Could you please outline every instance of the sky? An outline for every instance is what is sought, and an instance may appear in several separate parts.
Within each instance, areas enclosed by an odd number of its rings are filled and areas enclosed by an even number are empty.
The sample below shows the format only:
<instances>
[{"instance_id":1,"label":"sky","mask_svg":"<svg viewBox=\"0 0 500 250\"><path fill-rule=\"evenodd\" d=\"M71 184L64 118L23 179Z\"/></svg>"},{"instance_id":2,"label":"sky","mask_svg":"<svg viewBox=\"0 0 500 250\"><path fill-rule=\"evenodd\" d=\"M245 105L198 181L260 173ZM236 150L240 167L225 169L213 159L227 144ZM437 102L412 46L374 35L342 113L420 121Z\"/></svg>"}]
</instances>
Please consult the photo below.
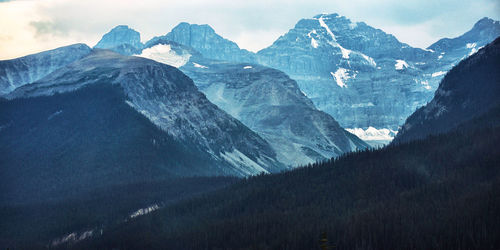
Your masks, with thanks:
<instances>
[{"instance_id":1,"label":"sky","mask_svg":"<svg viewBox=\"0 0 500 250\"><path fill-rule=\"evenodd\" d=\"M0 0L0 59L9 59L58 47L75 43L85 43L92 47L99 41L102 35L117 25L125 24L141 33L141 40L144 42L155 36L166 34L180 22L186 22L211 25L217 33L237 43L241 48L257 51L270 45L280 36L284 34L303 18L309 18L322 13L337 13L357 22L361 21L394 35L401 41L415 47L425 48L442 37L456 37L467 31L480 19L486 16L500 21L500 0L477 0L473 1L457 0L320 0L299 1L291 0L185 0L179 1L165 0L119 0Z\"/></svg>"}]
</instances>

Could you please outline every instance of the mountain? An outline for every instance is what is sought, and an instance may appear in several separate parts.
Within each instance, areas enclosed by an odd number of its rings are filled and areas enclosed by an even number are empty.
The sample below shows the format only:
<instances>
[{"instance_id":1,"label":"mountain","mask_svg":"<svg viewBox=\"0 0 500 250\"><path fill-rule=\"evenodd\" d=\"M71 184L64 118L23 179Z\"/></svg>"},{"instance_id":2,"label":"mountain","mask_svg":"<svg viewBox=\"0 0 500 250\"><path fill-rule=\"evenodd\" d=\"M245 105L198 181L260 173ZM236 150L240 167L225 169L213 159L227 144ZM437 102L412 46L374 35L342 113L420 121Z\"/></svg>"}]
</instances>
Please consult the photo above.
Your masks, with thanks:
<instances>
[{"instance_id":1,"label":"mountain","mask_svg":"<svg viewBox=\"0 0 500 250\"><path fill-rule=\"evenodd\" d=\"M421 139L429 135L443 133L453 129L465 122L492 110L500 106L500 59L500 37L491 43L461 62L447 73L438 88L432 101L425 106L419 109L407 119L394 141L396 143L404 142L416 139Z\"/></svg>"},{"instance_id":2,"label":"mountain","mask_svg":"<svg viewBox=\"0 0 500 250\"><path fill-rule=\"evenodd\" d=\"M257 52L258 63L282 70L298 83L300 87L319 109L329 113L339 121L340 125L364 139L372 140L391 139L405 119L419 107L431 100L434 92L443 76L452 66L484 44L490 42L499 34L498 23L490 19L483 19L476 24L472 30L454 42L441 41L425 50L415 48L400 42L393 36L362 22L353 22L347 18L336 14L321 14L309 19L302 19L289 32L282 36L269 47ZM460 49L452 53L441 50L456 48L450 44L459 44Z\"/></svg>"},{"instance_id":3,"label":"mountain","mask_svg":"<svg viewBox=\"0 0 500 250\"><path fill-rule=\"evenodd\" d=\"M276 172L282 170L283 166L276 159L276 154L265 140L208 101L202 93L198 91L192 80L175 68L155 61L138 57L123 56L107 50L96 49L92 54L72 64L49 75L33 84L21 86L6 97L10 99L43 96L54 96L58 93L72 92L88 85L101 83L119 86L123 91L123 102L150 120L151 122L176 140L188 143L194 152L204 152L211 160L205 164L208 169L211 165L217 170L212 172L216 174L243 176L265 172ZM193 171L190 175L205 175L213 170L207 170L205 173Z\"/></svg>"},{"instance_id":4,"label":"mountain","mask_svg":"<svg viewBox=\"0 0 500 250\"><path fill-rule=\"evenodd\" d=\"M191 24L184 22L182 22L172 29L169 33L164 36L156 37L146 43L146 47L151 47L152 43L157 43L159 39L164 39L188 46L193 48L207 58L227 61L240 62L255 62L255 55L251 52L239 48L237 44L218 35L210 26L205 24L203 25Z\"/></svg>"},{"instance_id":5,"label":"mountain","mask_svg":"<svg viewBox=\"0 0 500 250\"><path fill-rule=\"evenodd\" d=\"M194 81L200 91L204 93L210 101L240 121L268 141L277 153L277 160L289 166L297 166L324 160L355 150L367 148L367 144L353 135L341 128L335 120L329 115L316 109L310 100L301 92L296 83L281 71L255 64L234 63L209 59L205 58L192 48L163 39L149 44L150 48L145 48L140 56L144 56L155 60L176 66Z\"/></svg>"},{"instance_id":6,"label":"mountain","mask_svg":"<svg viewBox=\"0 0 500 250\"><path fill-rule=\"evenodd\" d=\"M0 96L8 94L16 88L25 84L31 83L42 78L48 74L77 60L78 60L89 54L91 50L86 44L75 44L59 48L10 60L4 60L0 61Z\"/></svg>"},{"instance_id":7,"label":"mountain","mask_svg":"<svg viewBox=\"0 0 500 250\"><path fill-rule=\"evenodd\" d=\"M220 168L225 166L212 159L210 155L187 141L180 141L160 129L126 103L126 97L120 87L109 84L101 83L87 86L74 91L55 95L16 99L8 101L2 99L0 109L0 147L2 172L0 176L0 206L15 204L44 203L52 200L67 199L95 189L127 184L167 180L178 176L227 174Z\"/></svg>"},{"instance_id":8,"label":"mountain","mask_svg":"<svg viewBox=\"0 0 500 250\"><path fill-rule=\"evenodd\" d=\"M309 19L302 19L289 32L282 36L269 47L258 52L258 63L282 70L298 83L300 87L319 109L329 113L339 121L340 125L354 132L371 127L393 133L397 131L399 124L418 107L426 103L432 93L432 87L427 84L423 75L424 63L432 56L431 52L415 48L400 42L393 36L362 22L352 22L348 18L334 14L322 14Z\"/></svg>"},{"instance_id":9,"label":"mountain","mask_svg":"<svg viewBox=\"0 0 500 250\"><path fill-rule=\"evenodd\" d=\"M206 58L238 63L259 64L283 71L298 83L299 87L313 102L316 107L337 119L341 126L373 145L385 144L391 141L408 116L431 100L434 92L447 71L461 60L500 34L498 22L487 18L481 19L470 31L455 39L442 39L425 50L411 47L407 44L399 42L394 36L372 27L363 22L353 22L346 17L335 14L321 14L309 19L302 19L287 33L274 42L271 46L260 51L256 54L240 49L235 43L220 36L208 25L181 23L165 36L155 37L146 43L146 48L151 48L160 41L170 41L192 48ZM181 56L164 62L179 67L188 63L187 53ZM146 52L146 57L151 58L148 54L164 54L156 48Z\"/></svg>"},{"instance_id":10,"label":"mountain","mask_svg":"<svg viewBox=\"0 0 500 250\"><path fill-rule=\"evenodd\" d=\"M119 25L114 28L103 36L101 40L93 48L109 49L124 55L131 55L136 54L141 51L143 45L140 39L140 33L130 28L126 25Z\"/></svg>"},{"instance_id":11,"label":"mountain","mask_svg":"<svg viewBox=\"0 0 500 250\"><path fill-rule=\"evenodd\" d=\"M295 82L282 72L274 69L254 64L243 64L203 60L199 60L196 62L192 61L181 68L183 72L190 76L201 91L206 95L209 100L256 132L270 143L277 153L279 161L292 166L303 165L317 161L324 160L352 151L363 149L369 147L363 141L346 131L329 115L316 109L312 103L300 90Z\"/></svg>"}]
</instances>

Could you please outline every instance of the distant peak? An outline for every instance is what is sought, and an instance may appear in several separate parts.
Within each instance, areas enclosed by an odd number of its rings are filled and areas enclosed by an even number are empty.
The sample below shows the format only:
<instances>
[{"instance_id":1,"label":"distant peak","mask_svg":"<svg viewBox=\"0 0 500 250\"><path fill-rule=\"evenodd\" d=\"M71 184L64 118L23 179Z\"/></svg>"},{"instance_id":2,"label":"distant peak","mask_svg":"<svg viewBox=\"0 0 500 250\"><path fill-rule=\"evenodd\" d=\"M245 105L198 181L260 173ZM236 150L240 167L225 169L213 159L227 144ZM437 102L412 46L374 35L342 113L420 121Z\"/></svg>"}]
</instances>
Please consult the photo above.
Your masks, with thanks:
<instances>
[{"instance_id":1,"label":"distant peak","mask_svg":"<svg viewBox=\"0 0 500 250\"><path fill-rule=\"evenodd\" d=\"M112 30L119 29L130 29L128 25L117 25L117 26L112 29Z\"/></svg>"},{"instance_id":2,"label":"distant peak","mask_svg":"<svg viewBox=\"0 0 500 250\"><path fill-rule=\"evenodd\" d=\"M207 24L193 24L186 22L182 22L180 23L171 30L182 29L193 28L201 28L215 33L214 29L209 25Z\"/></svg>"},{"instance_id":3,"label":"distant peak","mask_svg":"<svg viewBox=\"0 0 500 250\"><path fill-rule=\"evenodd\" d=\"M96 44L95 48L99 48L108 49L116 47L121 45L128 44L136 48L141 48L142 44L140 40L140 34L137 30L132 29L127 25L118 25L105 34L103 36L101 40Z\"/></svg>"},{"instance_id":4,"label":"distant peak","mask_svg":"<svg viewBox=\"0 0 500 250\"><path fill-rule=\"evenodd\" d=\"M326 18L337 18L342 17L337 13L332 13L330 14L326 13L322 13L324 14L320 14L313 17L314 18L316 19L328 17Z\"/></svg>"},{"instance_id":5,"label":"distant peak","mask_svg":"<svg viewBox=\"0 0 500 250\"><path fill-rule=\"evenodd\" d=\"M483 17L483 18L476 22L475 26L474 24L474 29L488 27L494 25L500 25L500 22L487 17Z\"/></svg>"}]
</instances>

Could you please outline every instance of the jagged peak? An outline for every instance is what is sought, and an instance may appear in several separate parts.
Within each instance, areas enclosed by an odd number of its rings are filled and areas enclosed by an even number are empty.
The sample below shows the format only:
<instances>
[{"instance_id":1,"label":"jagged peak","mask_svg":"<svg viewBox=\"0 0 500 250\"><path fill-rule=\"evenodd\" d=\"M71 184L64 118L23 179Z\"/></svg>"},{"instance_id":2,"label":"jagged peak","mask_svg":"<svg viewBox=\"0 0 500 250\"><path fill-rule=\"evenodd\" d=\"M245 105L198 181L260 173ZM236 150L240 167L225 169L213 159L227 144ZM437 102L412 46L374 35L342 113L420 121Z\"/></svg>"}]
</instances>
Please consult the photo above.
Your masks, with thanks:
<instances>
[{"instance_id":1,"label":"jagged peak","mask_svg":"<svg viewBox=\"0 0 500 250\"><path fill-rule=\"evenodd\" d=\"M121 44L129 44L136 48L141 48L142 44L140 40L140 33L137 31L131 28L127 25L117 25L108 32L103 35L101 39L93 48L107 48L105 49L111 48L117 46ZM128 39L128 41L119 41L124 38Z\"/></svg>"},{"instance_id":2,"label":"jagged peak","mask_svg":"<svg viewBox=\"0 0 500 250\"><path fill-rule=\"evenodd\" d=\"M202 28L209 31L213 33L217 33L215 31L210 25L206 24L193 24L186 22L181 22L172 29L172 31L177 30L175 29L180 29L196 27Z\"/></svg>"},{"instance_id":3,"label":"jagged peak","mask_svg":"<svg viewBox=\"0 0 500 250\"><path fill-rule=\"evenodd\" d=\"M316 19L323 18L327 17L325 18L339 18L344 17L345 19L345 17L340 15L337 13L329 13L331 14L325 13L320 14L316 15L312 18Z\"/></svg>"},{"instance_id":4,"label":"jagged peak","mask_svg":"<svg viewBox=\"0 0 500 250\"><path fill-rule=\"evenodd\" d=\"M125 29L129 30L127 29L134 30L132 29L127 25L118 25L114 27L111 31L116 30Z\"/></svg>"},{"instance_id":5,"label":"jagged peak","mask_svg":"<svg viewBox=\"0 0 500 250\"><path fill-rule=\"evenodd\" d=\"M498 21L496 21L488 17L483 17L483 18L476 22L473 28L473 29L478 28L487 27L493 25L500 25L500 22Z\"/></svg>"},{"instance_id":6,"label":"jagged peak","mask_svg":"<svg viewBox=\"0 0 500 250\"><path fill-rule=\"evenodd\" d=\"M127 25L120 24L122 25L118 25L113 28L103 36L103 37L107 35L107 34L119 32L128 32L136 34L140 37L140 32L136 31L135 29L131 28Z\"/></svg>"}]
</instances>

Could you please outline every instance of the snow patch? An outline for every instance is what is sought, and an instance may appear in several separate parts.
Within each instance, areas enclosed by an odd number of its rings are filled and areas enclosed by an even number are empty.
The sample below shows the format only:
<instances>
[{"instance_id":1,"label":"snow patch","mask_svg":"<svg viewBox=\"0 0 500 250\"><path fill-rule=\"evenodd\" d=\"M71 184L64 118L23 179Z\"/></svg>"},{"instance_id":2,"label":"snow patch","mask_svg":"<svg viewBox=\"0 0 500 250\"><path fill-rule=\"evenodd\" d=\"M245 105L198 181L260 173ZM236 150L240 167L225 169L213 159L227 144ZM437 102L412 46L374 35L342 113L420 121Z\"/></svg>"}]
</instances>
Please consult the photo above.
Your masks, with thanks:
<instances>
[{"instance_id":1,"label":"snow patch","mask_svg":"<svg viewBox=\"0 0 500 250\"><path fill-rule=\"evenodd\" d=\"M197 63L193 63L195 62L191 63L195 66L193 67L206 69L209 67L202 65L201 65Z\"/></svg>"},{"instance_id":2,"label":"snow patch","mask_svg":"<svg viewBox=\"0 0 500 250\"><path fill-rule=\"evenodd\" d=\"M374 67L376 67L377 64L376 63L374 59L366 55L361 53L362 57L371 65ZM380 68L381 67L377 68L380 69Z\"/></svg>"},{"instance_id":3,"label":"snow patch","mask_svg":"<svg viewBox=\"0 0 500 250\"><path fill-rule=\"evenodd\" d=\"M316 30L314 29L307 34L307 35L311 40L311 46L314 48L318 48L318 44L319 45L317 41L310 35L313 34L317 34Z\"/></svg>"},{"instance_id":4,"label":"snow patch","mask_svg":"<svg viewBox=\"0 0 500 250\"><path fill-rule=\"evenodd\" d=\"M341 48L342 57L345 59L349 59L349 55L351 52L351 50L346 49L339 45L340 50Z\"/></svg>"},{"instance_id":5,"label":"snow patch","mask_svg":"<svg viewBox=\"0 0 500 250\"><path fill-rule=\"evenodd\" d=\"M186 54L180 55L176 53L176 52L172 50L170 45L159 44L150 48L144 49L141 54L137 56L151 59L161 63L167 64L177 68L184 66L189 60L191 56L190 54Z\"/></svg>"},{"instance_id":6,"label":"snow patch","mask_svg":"<svg viewBox=\"0 0 500 250\"><path fill-rule=\"evenodd\" d=\"M338 86L342 88L346 87L347 89L347 86L344 81L349 80L347 79L355 78L356 75L351 76L345 68L339 68L335 73L331 72L330 73L336 82Z\"/></svg>"},{"instance_id":7,"label":"snow patch","mask_svg":"<svg viewBox=\"0 0 500 250\"><path fill-rule=\"evenodd\" d=\"M56 116L61 114L63 111L61 110L58 111L50 115L47 119L48 120L50 120Z\"/></svg>"},{"instance_id":8,"label":"snow patch","mask_svg":"<svg viewBox=\"0 0 500 250\"><path fill-rule=\"evenodd\" d=\"M250 66L244 66L243 69L252 69L254 67Z\"/></svg>"},{"instance_id":9,"label":"snow patch","mask_svg":"<svg viewBox=\"0 0 500 250\"><path fill-rule=\"evenodd\" d=\"M157 204L154 204L154 205L144 208L139 209L128 216L131 218L134 218L140 216L150 213L160 208Z\"/></svg>"},{"instance_id":10,"label":"snow patch","mask_svg":"<svg viewBox=\"0 0 500 250\"><path fill-rule=\"evenodd\" d=\"M232 152L225 152L221 153L221 156L228 162L235 167L245 175L253 175L258 174L262 172L266 173L270 173L269 172L254 161L249 158L244 154L238 150L234 148Z\"/></svg>"},{"instance_id":11,"label":"snow patch","mask_svg":"<svg viewBox=\"0 0 500 250\"><path fill-rule=\"evenodd\" d=\"M315 39L311 37L311 46L314 48L318 48L318 43Z\"/></svg>"},{"instance_id":12,"label":"snow patch","mask_svg":"<svg viewBox=\"0 0 500 250\"><path fill-rule=\"evenodd\" d=\"M425 81L421 81L420 83L425 86L423 87L428 90L432 89L431 88L431 86L430 86L428 81L427 80Z\"/></svg>"},{"instance_id":13,"label":"snow patch","mask_svg":"<svg viewBox=\"0 0 500 250\"><path fill-rule=\"evenodd\" d=\"M74 232L60 238L53 240L51 243L52 246L58 246L62 244L69 243L74 243L83 240L92 236L94 231L95 230L89 230L79 234Z\"/></svg>"},{"instance_id":14,"label":"snow patch","mask_svg":"<svg viewBox=\"0 0 500 250\"><path fill-rule=\"evenodd\" d=\"M369 103L360 103L351 105L352 108L358 108L367 107L371 107L376 106L371 102L367 102Z\"/></svg>"},{"instance_id":15,"label":"snow patch","mask_svg":"<svg viewBox=\"0 0 500 250\"><path fill-rule=\"evenodd\" d=\"M349 22L349 28L351 29L355 29L357 27L357 23L355 23L351 22L350 24Z\"/></svg>"},{"instance_id":16,"label":"snow patch","mask_svg":"<svg viewBox=\"0 0 500 250\"><path fill-rule=\"evenodd\" d=\"M393 140L394 136L396 135L398 131L393 130L385 128L379 129L370 126L366 129L360 128L346 128L347 131L355 135L361 139L367 141L380 140L389 141Z\"/></svg>"},{"instance_id":17,"label":"snow patch","mask_svg":"<svg viewBox=\"0 0 500 250\"><path fill-rule=\"evenodd\" d=\"M398 70L404 70L402 69L407 68L410 66L403 60L396 60L395 69Z\"/></svg>"},{"instance_id":18,"label":"snow patch","mask_svg":"<svg viewBox=\"0 0 500 250\"><path fill-rule=\"evenodd\" d=\"M471 50L469 54L467 55L470 56L475 53L480 49L483 47L477 48L476 47L476 43L473 43L470 48L471 48ZM470 47L468 46L467 46L468 48Z\"/></svg>"},{"instance_id":19,"label":"snow patch","mask_svg":"<svg viewBox=\"0 0 500 250\"><path fill-rule=\"evenodd\" d=\"M466 48L470 49L473 48L474 48L478 45L475 43L467 43L466 46Z\"/></svg>"},{"instance_id":20,"label":"snow patch","mask_svg":"<svg viewBox=\"0 0 500 250\"><path fill-rule=\"evenodd\" d=\"M448 72L442 71L438 71L440 72L436 72L432 74L432 77L437 77L445 74Z\"/></svg>"},{"instance_id":21,"label":"snow patch","mask_svg":"<svg viewBox=\"0 0 500 250\"><path fill-rule=\"evenodd\" d=\"M323 16L321 16L318 20L321 27L325 28L328 34L329 34L333 41L336 41L336 37L335 36L328 26L326 24L324 21Z\"/></svg>"},{"instance_id":22,"label":"snow patch","mask_svg":"<svg viewBox=\"0 0 500 250\"><path fill-rule=\"evenodd\" d=\"M321 27L322 27L326 30L330 37L331 37L332 41L329 41L329 44L334 47L338 47L341 50L342 56L345 59L349 59L349 55L351 52L351 50L346 49L338 43L334 34L327 25L324 21L323 15L322 17L321 17L317 19Z\"/></svg>"}]
</instances>

